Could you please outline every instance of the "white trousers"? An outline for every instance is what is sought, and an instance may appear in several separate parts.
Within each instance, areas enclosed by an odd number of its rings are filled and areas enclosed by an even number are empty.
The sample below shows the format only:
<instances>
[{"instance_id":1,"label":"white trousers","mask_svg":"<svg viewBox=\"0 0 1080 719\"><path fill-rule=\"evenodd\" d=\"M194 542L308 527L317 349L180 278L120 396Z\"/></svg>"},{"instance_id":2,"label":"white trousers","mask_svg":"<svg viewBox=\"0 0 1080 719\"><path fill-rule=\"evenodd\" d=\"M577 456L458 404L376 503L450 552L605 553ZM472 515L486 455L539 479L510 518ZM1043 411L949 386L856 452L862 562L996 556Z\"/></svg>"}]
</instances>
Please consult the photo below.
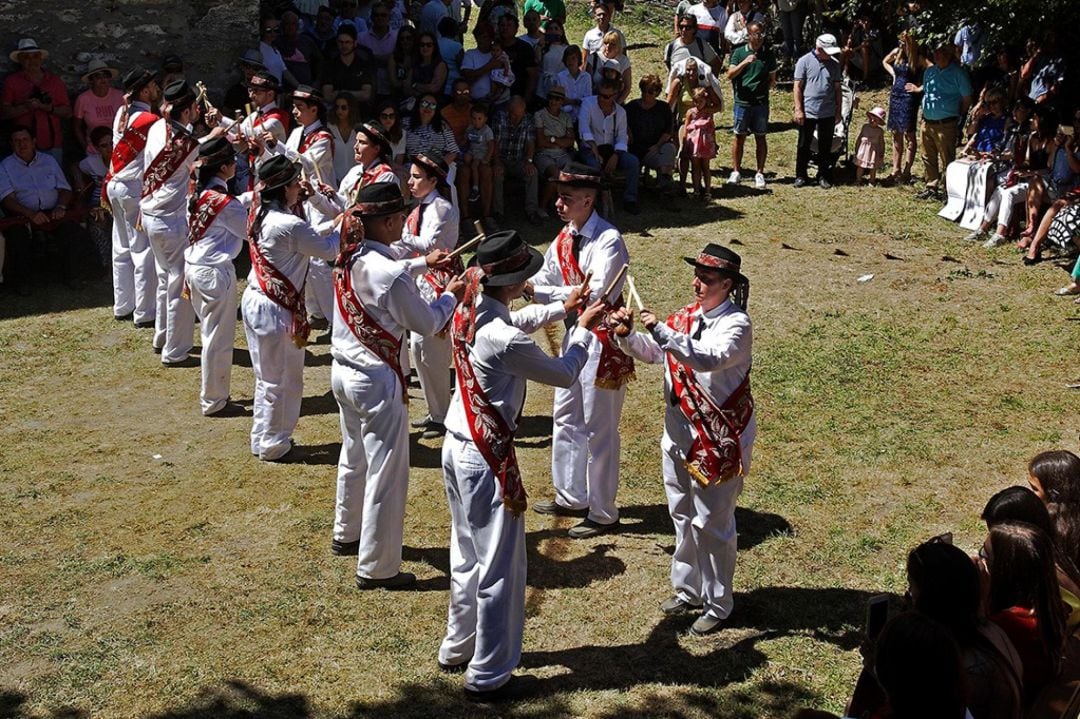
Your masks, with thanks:
<instances>
[{"instance_id":1,"label":"white trousers","mask_svg":"<svg viewBox=\"0 0 1080 719\"><path fill-rule=\"evenodd\" d=\"M200 265L186 265L186 275L193 308L200 320L201 344L201 381L200 402L202 414L210 414L223 408L229 398L237 304L236 288L237 282L234 267L231 262L212 266Z\"/></svg>"},{"instance_id":2,"label":"white trousers","mask_svg":"<svg viewBox=\"0 0 1080 719\"><path fill-rule=\"evenodd\" d=\"M685 602L702 606L705 615L724 620L730 615L734 605L732 585L736 563L737 541L735 514L736 503L743 486L743 475L705 488L686 471L680 450L665 436L662 445L662 469L669 510L675 528L675 547L672 559L671 579L676 595ZM751 444L744 441L742 448L744 472L750 468Z\"/></svg>"},{"instance_id":3,"label":"white trousers","mask_svg":"<svg viewBox=\"0 0 1080 719\"><path fill-rule=\"evenodd\" d=\"M326 319L332 326L334 315L335 292L333 282L332 267L328 262L320 258L311 258L305 288L305 302L308 313L312 317Z\"/></svg>"},{"instance_id":4,"label":"white trousers","mask_svg":"<svg viewBox=\"0 0 1080 719\"><path fill-rule=\"evenodd\" d=\"M291 332L291 313L248 285L242 299L244 327L255 377L253 424L250 441L252 454L264 460L275 460L285 455L292 446L291 437L299 418L303 390L304 350L294 344Z\"/></svg>"},{"instance_id":5,"label":"white trousers","mask_svg":"<svg viewBox=\"0 0 1080 719\"><path fill-rule=\"evenodd\" d=\"M132 313L134 322L149 322L155 320L157 279L154 259L145 230L138 228L140 188L138 183L129 185L111 180L106 189L114 218L112 234L112 271L114 295L114 316L121 316Z\"/></svg>"},{"instance_id":6,"label":"white trousers","mask_svg":"<svg viewBox=\"0 0 1080 719\"><path fill-rule=\"evenodd\" d=\"M526 559L524 516L514 515L503 507L501 489L489 466L473 443L449 434L445 438L442 453L443 470L451 517L450 561L451 581L447 631L438 653L440 663L454 665L468 663L464 684L467 688L482 691L494 690L507 682L520 660L525 615Z\"/></svg>"},{"instance_id":7,"label":"white trousers","mask_svg":"<svg viewBox=\"0 0 1080 719\"><path fill-rule=\"evenodd\" d=\"M412 364L416 369L428 409L428 413L434 422L444 423L449 407L451 396L451 386L450 369L452 348L449 336L434 335L426 337L410 332L410 349Z\"/></svg>"},{"instance_id":8,"label":"white trousers","mask_svg":"<svg viewBox=\"0 0 1080 719\"><path fill-rule=\"evenodd\" d=\"M1012 220L1013 215L1017 206L1026 203L1027 191L1030 183L1020 182L1008 188L998 187L992 194L985 208L984 217L984 222L992 222L997 215L997 225L1008 227Z\"/></svg>"},{"instance_id":9,"label":"white trousers","mask_svg":"<svg viewBox=\"0 0 1080 719\"><path fill-rule=\"evenodd\" d=\"M157 285L155 331L153 346L162 350L161 355L162 362L179 362L187 358L193 346L194 323L195 315L190 301L182 296L185 263L184 252L189 245L187 221L183 213L167 216L143 215L143 224L149 240L157 267Z\"/></svg>"},{"instance_id":10,"label":"white trousers","mask_svg":"<svg viewBox=\"0 0 1080 719\"><path fill-rule=\"evenodd\" d=\"M339 405L342 443L338 466L335 516L333 538L342 542L360 540L357 568L358 576L373 579L385 579L398 575L401 563L404 518L409 476L408 414L399 379L389 366L360 370L335 361L332 366L331 383L334 396Z\"/></svg>"},{"instance_id":11,"label":"white trousers","mask_svg":"<svg viewBox=\"0 0 1080 719\"><path fill-rule=\"evenodd\" d=\"M620 449L619 420L626 393L626 386L613 390L596 388L595 381L600 354L599 348L593 350L578 379L568 388L557 388L554 393L552 459L552 473L557 503L571 509L589 509L588 518L603 525L617 521L616 495L618 490Z\"/></svg>"}]
</instances>

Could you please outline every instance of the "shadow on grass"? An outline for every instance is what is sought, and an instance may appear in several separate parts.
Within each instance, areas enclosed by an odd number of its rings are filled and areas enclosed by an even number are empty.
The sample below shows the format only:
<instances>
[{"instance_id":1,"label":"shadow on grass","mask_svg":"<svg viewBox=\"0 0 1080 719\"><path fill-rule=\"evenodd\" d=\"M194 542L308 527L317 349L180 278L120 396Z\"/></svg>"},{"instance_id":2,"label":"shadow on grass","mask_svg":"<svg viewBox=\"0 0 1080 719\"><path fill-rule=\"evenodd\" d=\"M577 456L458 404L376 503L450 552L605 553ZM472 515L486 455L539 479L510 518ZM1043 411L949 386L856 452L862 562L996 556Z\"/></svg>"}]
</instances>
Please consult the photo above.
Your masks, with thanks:
<instances>
[{"instance_id":1,"label":"shadow on grass","mask_svg":"<svg viewBox=\"0 0 1080 719\"><path fill-rule=\"evenodd\" d=\"M774 513L762 512L744 507L736 507L735 517L738 534L738 550L746 550L758 545L772 537L793 534L793 528L785 518ZM673 535L673 527L667 507L663 505L636 505L620 509L621 534L650 534Z\"/></svg>"},{"instance_id":2,"label":"shadow on grass","mask_svg":"<svg viewBox=\"0 0 1080 719\"><path fill-rule=\"evenodd\" d=\"M337 414L339 410L337 403L333 395L332 391L328 391L321 395L310 396L302 398L300 414L301 417L305 416L325 414Z\"/></svg>"},{"instance_id":3,"label":"shadow on grass","mask_svg":"<svg viewBox=\"0 0 1080 719\"><path fill-rule=\"evenodd\" d=\"M113 303L111 276L108 280L102 279L87 280L82 287L71 289L53 283L34 285L29 296L21 297L10 291L3 295L0 304L0 320L50 314L90 308L110 308Z\"/></svg>"}]
</instances>

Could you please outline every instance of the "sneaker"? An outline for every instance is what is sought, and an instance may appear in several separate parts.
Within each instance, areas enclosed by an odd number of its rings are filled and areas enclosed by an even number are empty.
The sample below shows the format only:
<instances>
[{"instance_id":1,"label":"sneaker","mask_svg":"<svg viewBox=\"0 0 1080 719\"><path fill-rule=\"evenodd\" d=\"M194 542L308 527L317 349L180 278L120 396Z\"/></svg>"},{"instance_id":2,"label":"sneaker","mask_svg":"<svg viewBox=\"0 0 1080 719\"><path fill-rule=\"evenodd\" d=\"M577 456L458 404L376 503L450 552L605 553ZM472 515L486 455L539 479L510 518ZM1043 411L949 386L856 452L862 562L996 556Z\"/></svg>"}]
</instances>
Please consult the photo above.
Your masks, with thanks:
<instances>
[{"instance_id":1,"label":"sneaker","mask_svg":"<svg viewBox=\"0 0 1080 719\"><path fill-rule=\"evenodd\" d=\"M797 177L793 183L793 187L798 188L804 187L809 183L806 179L801 177Z\"/></svg>"},{"instance_id":2,"label":"sneaker","mask_svg":"<svg viewBox=\"0 0 1080 719\"><path fill-rule=\"evenodd\" d=\"M766 179L763 173L759 172L755 174L754 182L756 189L765 189L766 185Z\"/></svg>"},{"instance_id":3,"label":"sneaker","mask_svg":"<svg viewBox=\"0 0 1080 719\"><path fill-rule=\"evenodd\" d=\"M734 170L730 175L727 181L727 184L736 185L740 183L741 179L741 174L738 170Z\"/></svg>"},{"instance_id":4,"label":"sneaker","mask_svg":"<svg viewBox=\"0 0 1080 719\"><path fill-rule=\"evenodd\" d=\"M421 434L421 438L426 439L432 439L441 437L445 435L446 429L443 423L432 421L426 427Z\"/></svg>"},{"instance_id":5,"label":"sneaker","mask_svg":"<svg viewBox=\"0 0 1080 719\"><path fill-rule=\"evenodd\" d=\"M667 615L680 615L701 609L701 605L694 605L681 599L677 596L673 596L661 603L660 608L662 612Z\"/></svg>"},{"instance_id":6,"label":"sneaker","mask_svg":"<svg viewBox=\"0 0 1080 719\"><path fill-rule=\"evenodd\" d=\"M967 242L978 242L982 241L987 237L987 233L980 229L976 229L964 237L963 240Z\"/></svg>"},{"instance_id":7,"label":"sneaker","mask_svg":"<svg viewBox=\"0 0 1080 719\"><path fill-rule=\"evenodd\" d=\"M614 523L602 524L586 518L581 522L568 530L568 537L576 539L582 539L594 537L602 534L618 530L621 524L617 519Z\"/></svg>"},{"instance_id":8,"label":"sneaker","mask_svg":"<svg viewBox=\"0 0 1080 719\"><path fill-rule=\"evenodd\" d=\"M823 177L819 177L818 182L819 186L823 189L831 189L832 185L829 180Z\"/></svg>"},{"instance_id":9,"label":"sneaker","mask_svg":"<svg viewBox=\"0 0 1080 719\"><path fill-rule=\"evenodd\" d=\"M480 191L478 186L473 186L470 191L468 198L468 202L478 202L480 199Z\"/></svg>"},{"instance_id":10,"label":"sneaker","mask_svg":"<svg viewBox=\"0 0 1080 719\"><path fill-rule=\"evenodd\" d=\"M707 635L717 631L722 627L722 620L704 614L695 621L691 627L691 631L694 635L701 636Z\"/></svg>"},{"instance_id":11,"label":"sneaker","mask_svg":"<svg viewBox=\"0 0 1080 719\"><path fill-rule=\"evenodd\" d=\"M985 242L982 246L986 249L993 249L1008 243L1010 241L1006 237L996 232L994 232Z\"/></svg>"}]
</instances>

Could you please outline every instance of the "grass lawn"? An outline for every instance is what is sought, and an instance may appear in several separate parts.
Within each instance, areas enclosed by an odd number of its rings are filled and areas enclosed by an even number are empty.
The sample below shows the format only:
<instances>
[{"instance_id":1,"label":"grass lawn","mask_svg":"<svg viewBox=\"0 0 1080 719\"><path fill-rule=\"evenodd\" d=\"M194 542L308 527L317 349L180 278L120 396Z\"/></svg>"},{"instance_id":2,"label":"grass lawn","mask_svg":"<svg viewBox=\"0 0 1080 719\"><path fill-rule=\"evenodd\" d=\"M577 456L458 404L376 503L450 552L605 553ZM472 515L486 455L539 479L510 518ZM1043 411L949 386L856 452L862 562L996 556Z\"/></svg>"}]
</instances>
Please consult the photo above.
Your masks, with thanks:
<instances>
[{"instance_id":1,"label":"grass lawn","mask_svg":"<svg viewBox=\"0 0 1080 719\"><path fill-rule=\"evenodd\" d=\"M902 595L905 552L926 537L952 529L960 546L971 551L982 541L978 512L993 490L1024 481L1026 459L1045 448L1075 448L1077 425L1068 383L1075 375L1075 305L1050 294L1067 276L1050 261L1025 269L1012 248L989 251L958 241L964 232L935 216L936 206L913 200L911 188L792 189L794 132L786 125L771 137L769 192L726 188L728 134L722 130L712 205L644 196L641 216L619 216L640 291L651 307L664 314L688 302L691 271L680 259L712 240L735 246L751 279L759 433L738 516L740 545L735 611L723 632L704 640L685 635L692 618L663 618L656 605L667 596L672 535L661 483L659 448L663 402L659 367L641 367L622 414L622 533L576 543L564 537L570 522L528 514L529 582L523 670L542 678L539 697L500 711L478 708L462 700L458 678L439 674L434 656L444 628L448 582L448 514L438 466L440 442L413 439L404 569L420 576L418 592L356 592L353 560L329 555L339 425L329 386L328 345L311 346L297 441L311 449L306 465L260 464L248 452L249 417L204 420L197 412L198 369L163 369L150 349L150 332L111 321L110 289L102 282L75 293L51 288L26 300L6 296L0 311L0 524L6 543L0 569L0 716L235 717L515 716L520 717L784 717L802 705L840 711L857 672L865 599L882 591ZM550 390L532 387L518 451L531 498L550 497ZM641 9L623 17L631 44L657 43L631 52L636 77L658 61L670 20ZM249 406L254 382L239 326L232 397ZM558 229L521 224L531 241L546 245ZM787 122L791 96L776 92L772 120ZM574 38L585 29L583 10L575 6ZM410 415L425 412L416 390Z\"/></svg>"}]
</instances>

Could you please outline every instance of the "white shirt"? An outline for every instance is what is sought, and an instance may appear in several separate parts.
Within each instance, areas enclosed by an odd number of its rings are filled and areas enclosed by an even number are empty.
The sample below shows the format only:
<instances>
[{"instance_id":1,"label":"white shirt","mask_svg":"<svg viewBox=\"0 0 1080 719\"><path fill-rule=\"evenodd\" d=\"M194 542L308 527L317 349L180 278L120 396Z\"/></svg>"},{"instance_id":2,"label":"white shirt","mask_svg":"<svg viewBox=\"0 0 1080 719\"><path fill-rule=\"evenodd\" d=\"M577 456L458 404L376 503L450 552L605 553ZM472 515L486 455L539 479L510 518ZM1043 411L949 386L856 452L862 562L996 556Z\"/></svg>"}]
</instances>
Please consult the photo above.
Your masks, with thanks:
<instances>
[{"instance_id":1,"label":"white shirt","mask_svg":"<svg viewBox=\"0 0 1080 719\"><path fill-rule=\"evenodd\" d=\"M619 231L594 211L590 217L580 229L570 223L570 227L582 236L578 264L583 274L593 273L590 283L593 299L597 299L629 259L627 248ZM531 279L534 286L534 297L537 302L564 301L574 287L565 285L554 241L546 252L543 266ZM621 292L622 282L613 289L613 295Z\"/></svg>"},{"instance_id":2,"label":"white shirt","mask_svg":"<svg viewBox=\"0 0 1080 719\"><path fill-rule=\"evenodd\" d=\"M280 84L283 80L283 76L286 69L286 65L280 52L274 47L260 40L259 48L266 71L275 77Z\"/></svg>"},{"instance_id":3,"label":"white shirt","mask_svg":"<svg viewBox=\"0 0 1080 719\"><path fill-rule=\"evenodd\" d=\"M304 220L289 212L285 212L275 203L263 219L258 240L259 248L263 255L278 271L286 276L298 291L303 292L310 256L332 261L339 251L339 239L337 235L321 236ZM256 292L263 293L253 267L248 277L248 288Z\"/></svg>"},{"instance_id":4,"label":"white shirt","mask_svg":"<svg viewBox=\"0 0 1080 719\"><path fill-rule=\"evenodd\" d=\"M198 146L195 145L183 162L172 173L161 186L148 196L142 198L139 203L141 212L145 215L163 217L186 212L190 173L198 154ZM179 131L176 126L170 127L171 120L162 117L150 128L145 149L146 168L150 166L166 146L167 134L172 135ZM189 124L185 129L190 133L193 128Z\"/></svg>"},{"instance_id":5,"label":"white shirt","mask_svg":"<svg viewBox=\"0 0 1080 719\"><path fill-rule=\"evenodd\" d=\"M231 263L238 255L243 248L243 243L247 235L248 208L251 201L251 193L246 193L242 198L232 198L225 207L221 209L198 242L188 246L184 253L186 264L211 266ZM214 189L224 193L228 192L226 182L215 176L207 185L207 189Z\"/></svg>"},{"instance_id":6,"label":"white shirt","mask_svg":"<svg viewBox=\"0 0 1080 719\"><path fill-rule=\"evenodd\" d=\"M421 219L418 234L412 234L406 225L401 240L393 245L394 254L398 256L423 257L435 249L451 251L457 246L459 234L459 214L452 204L440 195L436 189L420 200ZM435 289L422 276L418 276L416 282L422 296L428 301L435 300ZM425 263L414 266L414 274L423 275L427 268Z\"/></svg>"},{"instance_id":7,"label":"white shirt","mask_svg":"<svg viewBox=\"0 0 1080 719\"><path fill-rule=\"evenodd\" d=\"M276 102L271 102L250 113L239 125L239 134L250 139L261 133L270 132L278 144L285 143L287 133L282 123L276 117L264 117L265 113L277 108ZM269 147L256 158L256 167L251 168L253 175L257 170L257 164L273 155L273 151Z\"/></svg>"},{"instance_id":8,"label":"white shirt","mask_svg":"<svg viewBox=\"0 0 1080 719\"><path fill-rule=\"evenodd\" d=\"M625 338L616 337L617 343L624 352L647 363L657 364L665 362L667 352L695 371L695 377L699 385L718 407L723 405L744 380L751 366L752 332L750 319L744 311L728 300L704 314L699 308L694 315L690 333L675 332L662 321L656 325L651 333L636 332ZM679 408L667 400L665 418L665 449L672 447L688 450L693 439L691 425ZM740 438L744 447L753 441L756 431L756 418L752 417ZM671 395L671 373L665 368L665 399ZM701 324L699 339L694 339L699 330Z\"/></svg>"},{"instance_id":9,"label":"white shirt","mask_svg":"<svg viewBox=\"0 0 1080 719\"><path fill-rule=\"evenodd\" d=\"M558 73L555 84L565 88L567 100L580 100L593 95L592 78L585 70L581 70L576 78L572 77L568 69L564 69ZM579 107L575 105L563 104L563 112L568 114L576 121L579 114Z\"/></svg>"},{"instance_id":10,"label":"white shirt","mask_svg":"<svg viewBox=\"0 0 1080 719\"><path fill-rule=\"evenodd\" d=\"M724 3L718 3L715 7L709 8L702 2L691 6L686 13L695 17L699 33L714 32L722 33L725 29L728 21L728 14Z\"/></svg>"},{"instance_id":11,"label":"white shirt","mask_svg":"<svg viewBox=\"0 0 1080 719\"><path fill-rule=\"evenodd\" d=\"M609 25L608 31L601 31L598 27L594 27L587 31L583 37L582 44L582 48L588 53L599 52L603 44L603 36L609 32L615 32L619 35L622 47L625 49L626 43L625 37L621 31L612 25Z\"/></svg>"},{"instance_id":12,"label":"white shirt","mask_svg":"<svg viewBox=\"0 0 1080 719\"><path fill-rule=\"evenodd\" d=\"M341 204L345 207L349 207L354 201L353 195L366 169L364 165L356 163L340 182L338 189L338 197ZM373 182L398 182L398 179L392 170L384 170L374 177Z\"/></svg>"},{"instance_id":13,"label":"white shirt","mask_svg":"<svg viewBox=\"0 0 1080 719\"><path fill-rule=\"evenodd\" d=\"M596 95L582 99L578 121L579 134L584 144L592 141L599 145L613 145L616 151L626 151L628 146L627 122L625 109L620 105L616 103L611 114L606 115L600 107Z\"/></svg>"},{"instance_id":14,"label":"white shirt","mask_svg":"<svg viewBox=\"0 0 1080 719\"><path fill-rule=\"evenodd\" d=\"M491 59L491 52L484 53L474 48L465 52L461 63L461 70L475 70L485 66ZM476 78L471 84L471 97L477 100L487 98L492 92L491 72L485 72Z\"/></svg>"},{"instance_id":15,"label":"white shirt","mask_svg":"<svg viewBox=\"0 0 1080 719\"><path fill-rule=\"evenodd\" d=\"M354 153L354 148L357 132L351 129L347 137L342 137L339 128L335 125L331 125L330 130L334 138L335 147L333 161L336 178L344 178L347 174L356 164Z\"/></svg>"},{"instance_id":16,"label":"white shirt","mask_svg":"<svg viewBox=\"0 0 1080 719\"><path fill-rule=\"evenodd\" d=\"M125 110L124 106L117 110L113 125L113 146L116 147L120 140L139 114L151 111L150 105L136 101L130 104L124 126L120 126L121 115ZM129 184L140 183L145 167L145 146L126 167L113 175L112 180L122 183Z\"/></svg>"},{"instance_id":17,"label":"white shirt","mask_svg":"<svg viewBox=\"0 0 1080 719\"><path fill-rule=\"evenodd\" d=\"M407 266L393 258L391 249L381 243L369 240L361 243L358 258L353 260L351 268L352 288L367 314L386 332L401 340L406 330L426 336L436 333L448 322L458 302L453 294L445 293L434 302L428 303L421 297ZM384 367L385 363L358 340L345 321L337 302L335 303L331 350L333 357L343 364L359 369Z\"/></svg>"},{"instance_id":18,"label":"white shirt","mask_svg":"<svg viewBox=\"0 0 1080 719\"><path fill-rule=\"evenodd\" d=\"M324 128L321 121L317 120L304 128L295 128L285 143L277 143L273 149L268 148L268 153L284 155L291 161L300 163L307 177L312 183L321 176L322 181L331 187L336 187L337 183L333 165L333 139L324 136L309 145L304 153L298 152L302 135L307 135ZM304 208L308 220L322 235L332 227L332 222L327 226L327 221L333 219L340 208L326 205L325 198L317 194L304 201Z\"/></svg>"},{"instance_id":19,"label":"white shirt","mask_svg":"<svg viewBox=\"0 0 1080 719\"><path fill-rule=\"evenodd\" d=\"M479 385L491 403L512 430L516 429L518 416L523 406L527 381L531 380L559 387L569 387L579 375L595 342L593 334L575 325L569 330L567 347L561 357L552 357L543 352L528 335L547 323L561 319L566 315L561 301L543 305L531 305L512 313L505 304L482 295L478 300L474 341L467 351ZM460 388L455 388L446 420L447 431L462 440L471 441L472 437L465 413Z\"/></svg>"},{"instance_id":20,"label":"white shirt","mask_svg":"<svg viewBox=\"0 0 1080 719\"><path fill-rule=\"evenodd\" d=\"M13 153L0 163L0 168L6 180L0 190L0 200L12 194L20 204L29 209L46 211L54 209L59 201L59 190L72 190L60 166L52 155L45 152L35 150L35 155L28 164Z\"/></svg>"}]
</instances>

